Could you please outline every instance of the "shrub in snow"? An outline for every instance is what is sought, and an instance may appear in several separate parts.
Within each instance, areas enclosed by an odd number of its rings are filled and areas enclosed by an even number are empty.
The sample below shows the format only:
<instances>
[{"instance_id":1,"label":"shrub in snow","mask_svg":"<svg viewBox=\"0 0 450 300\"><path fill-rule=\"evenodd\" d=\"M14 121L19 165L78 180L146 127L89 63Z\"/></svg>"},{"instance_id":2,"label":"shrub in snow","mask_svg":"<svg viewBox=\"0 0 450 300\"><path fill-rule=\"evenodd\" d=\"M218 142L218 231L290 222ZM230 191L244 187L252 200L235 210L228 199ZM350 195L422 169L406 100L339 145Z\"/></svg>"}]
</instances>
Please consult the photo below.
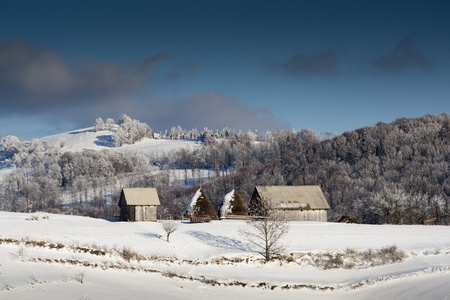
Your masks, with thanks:
<instances>
[{"instance_id":1,"label":"shrub in snow","mask_svg":"<svg viewBox=\"0 0 450 300\"><path fill-rule=\"evenodd\" d=\"M338 223L345 223L354 224L358 224L358 222L352 218L348 216L342 216L338 221Z\"/></svg>"},{"instance_id":2,"label":"shrub in snow","mask_svg":"<svg viewBox=\"0 0 450 300\"><path fill-rule=\"evenodd\" d=\"M76 274L75 280L81 283L82 284L84 283L85 273L85 272L80 271L80 272Z\"/></svg>"}]
</instances>

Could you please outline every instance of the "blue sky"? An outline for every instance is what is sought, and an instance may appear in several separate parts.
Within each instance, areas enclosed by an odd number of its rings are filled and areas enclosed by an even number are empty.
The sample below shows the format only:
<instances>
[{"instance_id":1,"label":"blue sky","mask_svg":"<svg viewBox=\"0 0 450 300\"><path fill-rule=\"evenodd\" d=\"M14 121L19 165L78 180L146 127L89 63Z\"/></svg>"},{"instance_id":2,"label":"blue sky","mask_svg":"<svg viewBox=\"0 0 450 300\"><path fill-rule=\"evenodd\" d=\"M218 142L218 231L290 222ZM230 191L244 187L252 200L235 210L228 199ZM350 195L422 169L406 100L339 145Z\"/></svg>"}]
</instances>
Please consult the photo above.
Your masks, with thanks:
<instances>
[{"instance_id":1,"label":"blue sky","mask_svg":"<svg viewBox=\"0 0 450 300\"><path fill-rule=\"evenodd\" d=\"M380 122L392 122L397 118L450 113L450 1L210 1L201 0L193 1L35 1L7 0L0 3L0 136L13 135L25 140L90 126L97 117L117 119L123 113L147 123L157 132L175 126L220 129L227 127L245 132L249 129L260 131L310 128L317 131L341 133Z\"/></svg>"}]
</instances>

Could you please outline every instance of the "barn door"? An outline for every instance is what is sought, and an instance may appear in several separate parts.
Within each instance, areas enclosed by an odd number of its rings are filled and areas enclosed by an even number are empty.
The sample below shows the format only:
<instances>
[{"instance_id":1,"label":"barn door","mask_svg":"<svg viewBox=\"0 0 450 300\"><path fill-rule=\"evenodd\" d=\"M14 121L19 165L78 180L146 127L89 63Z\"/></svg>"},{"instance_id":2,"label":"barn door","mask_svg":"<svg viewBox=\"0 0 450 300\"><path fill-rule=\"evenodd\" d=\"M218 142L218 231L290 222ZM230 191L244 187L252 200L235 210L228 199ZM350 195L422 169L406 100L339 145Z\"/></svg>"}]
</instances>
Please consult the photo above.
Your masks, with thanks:
<instances>
[{"instance_id":1,"label":"barn door","mask_svg":"<svg viewBox=\"0 0 450 300\"><path fill-rule=\"evenodd\" d=\"M147 221L146 216L146 208L147 208L146 206L142 206L141 209L141 219L139 220L143 221Z\"/></svg>"}]
</instances>

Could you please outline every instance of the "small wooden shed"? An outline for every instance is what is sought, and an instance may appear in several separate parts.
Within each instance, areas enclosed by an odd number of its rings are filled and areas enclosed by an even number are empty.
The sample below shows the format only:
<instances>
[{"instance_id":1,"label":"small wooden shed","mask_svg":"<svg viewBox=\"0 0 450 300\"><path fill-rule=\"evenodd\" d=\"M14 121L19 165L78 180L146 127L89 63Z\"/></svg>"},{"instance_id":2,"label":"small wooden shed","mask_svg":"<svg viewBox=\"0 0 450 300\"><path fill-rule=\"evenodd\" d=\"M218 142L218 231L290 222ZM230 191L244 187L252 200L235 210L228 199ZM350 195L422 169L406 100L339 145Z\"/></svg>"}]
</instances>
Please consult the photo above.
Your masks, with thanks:
<instances>
[{"instance_id":1,"label":"small wooden shed","mask_svg":"<svg viewBox=\"0 0 450 300\"><path fill-rule=\"evenodd\" d=\"M319 186L315 185L308 185L306 186L255 186L250 203L250 213L253 215L263 215L267 209L273 209L282 210L287 220L292 221L314 221L327 222L327 210L330 208Z\"/></svg>"},{"instance_id":2,"label":"small wooden shed","mask_svg":"<svg viewBox=\"0 0 450 300\"><path fill-rule=\"evenodd\" d=\"M157 219L156 209L160 204L159 198L157 192L155 188L123 188L121 194L119 202L120 210L120 221L156 221Z\"/></svg>"},{"instance_id":3,"label":"small wooden shed","mask_svg":"<svg viewBox=\"0 0 450 300\"><path fill-rule=\"evenodd\" d=\"M201 188L196 191L196 192L188 204L186 208L184 213L184 217L189 218L192 223L208 222L212 220L218 220L218 217L213 205L212 204L209 199Z\"/></svg>"},{"instance_id":4,"label":"small wooden shed","mask_svg":"<svg viewBox=\"0 0 450 300\"><path fill-rule=\"evenodd\" d=\"M218 215L221 220L226 219L246 219L248 215L248 211L246 207L243 199L237 191L233 190L225 195L222 200L218 210Z\"/></svg>"}]
</instances>

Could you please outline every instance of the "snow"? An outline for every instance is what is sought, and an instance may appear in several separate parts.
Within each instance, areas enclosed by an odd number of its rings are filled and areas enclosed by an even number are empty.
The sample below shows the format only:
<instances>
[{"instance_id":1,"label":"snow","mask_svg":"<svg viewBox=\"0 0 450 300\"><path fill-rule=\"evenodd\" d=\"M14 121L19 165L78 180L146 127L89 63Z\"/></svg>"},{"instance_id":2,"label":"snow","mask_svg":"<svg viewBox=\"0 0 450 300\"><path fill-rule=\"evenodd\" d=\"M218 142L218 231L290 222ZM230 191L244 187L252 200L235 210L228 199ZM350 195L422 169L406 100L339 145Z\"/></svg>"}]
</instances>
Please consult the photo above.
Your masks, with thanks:
<instances>
[{"instance_id":1,"label":"snow","mask_svg":"<svg viewBox=\"0 0 450 300\"><path fill-rule=\"evenodd\" d=\"M227 214L232 212L231 203L234 199L234 190L232 190L232 191L226 194L223 198L221 202L220 212L220 216L222 217L227 215Z\"/></svg>"},{"instance_id":2,"label":"snow","mask_svg":"<svg viewBox=\"0 0 450 300\"><path fill-rule=\"evenodd\" d=\"M104 150L127 151L141 152L147 154L163 152L164 151L169 152L174 149L185 148L193 149L203 146L202 142L195 140L170 140L158 139L159 134L155 134L155 139L145 138L143 140L132 145L125 145L121 147L115 147L112 137L113 131L104 130L96 132L92 126L88 128L85 128L41 138L40 140L46 141L50 143L50 145L55 145L60 139L64 140L64 144L63 151L80 151L89 149L94 150Z\"/></svg>"},{"instance_id":3,"label":"snow","mask_svg":"<svg viewBox=\"0 0 450 300\"><path fill-rule=\"evenodd\" d=\"M191 199L186 208L183 215L185 216L191 213L193 208L194 207L195 207L197 201L201 195L201 189L199 188Z\"/></svg>"},{"instance_id":4,"label":"snow","mask_svg":"<svg viewBox=\"0 0 450 300\"><path fill-rule=\"evenodd\" d=\"M296 261L290 263L277 261L263 264L260 256L238 232L247 224L243 221L216 221L192 224L185 221L175 221L180 223L179 229L171 235L171 243L167 243L161 224L154 222L142 222L128 223L82 217L39 213L31 214L0 212L0 239L5 240L9 238L21 240L22 245L0 242L0 299L128 299L132 297L139 299L296 299L449 299L450 292L450 226L370 225L307 222L290 222L290 231L283 241L287 247L286 253L302 253L306 257L314 254L343 252L350 248L360 251L370 249L377 250L390 245L395 245L406 252L407 258L399 263L368 267L343 268L326 270ZM127 262L118 254L125 247L151 259ZM103 256L74 251L75 247L108 249L109 253ZM65 245L60 249L26 245L24 241L39 241ZM232 263L224 259L220 265L211 261L223 257L249 259L249 262ZM282 289L287 285L306 286L298 289ZM207 280L215 280L222 285L210 285ZM228 284L236 282L246 283L245 287ZM263 282L266 286L256 287ZM67 261L78 261L72 264ZM195 280L186 279L192 276Z\"/></svg>"},{"instance_id":5,"label":"snow","mask_svg":"<svg viewBox=\"0 0 450 300\"><path fill-rule=\"evenodd\" d=\"M14 169L11 167L7 167L9 168L0 168L0 182L2 181L4 177L8 176Z\"/></svg>"}]
</instances>

